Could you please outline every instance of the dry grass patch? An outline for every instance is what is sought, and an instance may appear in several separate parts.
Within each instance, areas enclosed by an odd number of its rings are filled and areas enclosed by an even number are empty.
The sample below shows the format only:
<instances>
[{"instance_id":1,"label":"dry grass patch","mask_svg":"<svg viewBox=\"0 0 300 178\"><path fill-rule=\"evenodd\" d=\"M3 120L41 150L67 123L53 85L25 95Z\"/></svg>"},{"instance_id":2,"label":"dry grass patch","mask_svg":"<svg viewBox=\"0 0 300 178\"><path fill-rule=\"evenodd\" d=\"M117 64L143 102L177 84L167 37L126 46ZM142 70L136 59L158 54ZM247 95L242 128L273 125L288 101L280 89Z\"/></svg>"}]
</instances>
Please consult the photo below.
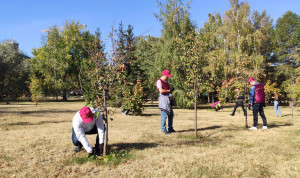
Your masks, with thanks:
<instances>
[{"instance_id":1,"label":"dry grass patch","mask_svg":"<svg viewBox=\"0 0 300 178\"><path fill-rule=\"evenodd\" d=\"M248 131L245 127L245 121L240 110L234 117L229 115L233 108L228 108L215 112L205 107L198 111L198 137L194 139L194 114L192 110L175 109L174 127L177 132L169 135L162 134L160 130L160 113L155 104L148 104L143 116L121 115L120 109L116 109L116 114L109 126L109 143L112 154L105 160L87 158L84 150L76 154L72 152L74 147L71 140L71 125L73 116L85 103L84 102L42 102L37 107L31 102L12 103L8 105L0 103L0 177L97 177L101 176L108 177L246 177L297 177L300 173L300 125L299 118L300 112L297 107L293 120L291 116L291 108L281 107L283 117L274 117L274 110L272 106L267 107L265 112L269 126L269 130ZM88 135L88 139L93 145L95 141L95 135ZM248 117L248 124L252 125L252 116ZM259 128L263 122L259 117Z\"/></svg>"}]
</instances>

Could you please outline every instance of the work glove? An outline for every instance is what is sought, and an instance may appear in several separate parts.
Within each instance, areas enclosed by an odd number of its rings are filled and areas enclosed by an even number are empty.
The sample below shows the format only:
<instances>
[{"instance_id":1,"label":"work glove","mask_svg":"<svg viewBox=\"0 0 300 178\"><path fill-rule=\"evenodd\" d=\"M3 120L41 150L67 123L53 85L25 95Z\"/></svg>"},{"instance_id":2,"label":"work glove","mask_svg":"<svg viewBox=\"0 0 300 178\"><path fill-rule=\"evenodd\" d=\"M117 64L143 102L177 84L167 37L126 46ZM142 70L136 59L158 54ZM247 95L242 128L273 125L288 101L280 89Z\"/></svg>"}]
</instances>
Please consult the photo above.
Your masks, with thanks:
<instances>
[{"instance_id":1,"label":"work glove","mask_svg":"<svg viewBox=\"0 0 300 178\"><path fill-rule=\"evenodd\" d=\"M171 93L175 90L174 87L171 87L170 90Z\"/></svg>"},{"instance_id":2,"label":"work glove","mask_svg":"<svg viewBox=\"0 0 300 178\"><path fill-rule=\"evenodd\" d=\"M251 110L253 109L253 107L252 103L249 103L248 105L248 109Z\"/></svg>"},{"instance_id":3,"label":"work glove","mask_svg":"<svg viewBox=\"0 0 300 178\"><path fill-rule=\"evenodd\" d=\"M93 149L91 152L88 152L88 158L89 158L93 157L95 152L94 151Z\"/></svg>"}]
</instances>

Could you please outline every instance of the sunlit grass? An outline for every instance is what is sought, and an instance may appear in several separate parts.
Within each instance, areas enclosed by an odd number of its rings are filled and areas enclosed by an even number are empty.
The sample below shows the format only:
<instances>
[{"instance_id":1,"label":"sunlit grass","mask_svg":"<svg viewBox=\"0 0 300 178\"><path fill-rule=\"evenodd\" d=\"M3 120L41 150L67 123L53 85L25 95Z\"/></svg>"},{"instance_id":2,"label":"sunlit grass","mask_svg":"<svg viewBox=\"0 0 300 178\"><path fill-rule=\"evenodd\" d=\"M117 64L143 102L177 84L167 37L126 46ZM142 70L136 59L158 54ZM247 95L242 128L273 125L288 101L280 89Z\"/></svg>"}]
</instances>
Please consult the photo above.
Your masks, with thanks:
<instances>
[{"instance_id":1,"label":"sunlit grass","mask_svg":"<svg viewBox=\"0 0 300 178\"><path fill-rule=\"evenodd\" d=\"M174 128L177 132L165 136L160 130L160 113L155 104L145 108L145 116L122 115L120 109L116 109L114 120L109 122L109 151L108 156L100 158L88 158L85 149L78 153L73 153L74 147L71 140L72 119L77 110L84 106L84 101L73 102L41 102L37 107L31 102L12 103L8 104L0 103L0 177L130 177L298 177L300 173L300 112L298 108L294 108L294 118L291 117L291 107L281 107L283 117L275 117L273 105L265 108L269 129L265 131L261 131L262 121L259 117L259 130L251 131L245 128L245 119L239 109L234 117L229 115L233 108L228 106L217 112L209 109L205 106L198 110L198 131L196 139L194 132L194 110L175 109ZM95 143L95 135L88 135L87 137L93 147ZM248 112L248 125L252 126L252 114Z\"/></svg>"},{"instance_id":2,"label":"sunlit grass","mask_svg":"<svg viewBox=\"0 0 300 178\"><path fill-rule=\"evenodd\" d=\"M84 164L88 162L90 162L96 165L111 165L115 166L121 163L125 162L131 158L132 156L130 153L130 151L111 151L105 156L96 156L94 155L89 157L88 153L84 156L74 156L69 159L65 160L64 163L66 165L74 165L78 164L79 165Z\"/></svg>"}]
</instances>

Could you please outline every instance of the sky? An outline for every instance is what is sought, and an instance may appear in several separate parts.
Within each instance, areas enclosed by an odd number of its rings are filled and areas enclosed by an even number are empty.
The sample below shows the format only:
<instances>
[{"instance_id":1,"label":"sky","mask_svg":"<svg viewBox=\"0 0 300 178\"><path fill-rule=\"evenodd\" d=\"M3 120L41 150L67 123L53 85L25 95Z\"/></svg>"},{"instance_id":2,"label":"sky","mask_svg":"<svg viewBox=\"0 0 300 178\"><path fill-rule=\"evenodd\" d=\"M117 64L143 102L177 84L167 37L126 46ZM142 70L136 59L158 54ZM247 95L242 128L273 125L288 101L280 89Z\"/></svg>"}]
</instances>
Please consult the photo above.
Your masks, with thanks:
<instances>
[{"instance_id":1,"label":"sky","mask_svg":"<svg viewBox=\"0 0 300 178\"><path fill-rule=\"evenodd\" d=\"M41 43L42 35L46 34L42 31L55 25L59 27L64 25L65 21L75 21L87 25L86 29L93 33L99 27L102 34L102 39L106 42L107 37L113 26L117 29L121 20L126 30L128 23L134 27L133 31L135 36L148 35L159 37L161 33L162 26L157 20L154 15L159 13L156 0L50 0L46 1L36 0L0 0L0 42L10 39L19 43L19 49L27 55L33 58L32 49L41 47ZM266 9L267 14L272 18L275 24L276 20L289 10L300 15L300 0L248 0L251 12L257 10L261 12ZM217 12L221 14L230 9L230 5L229 0L193 0L190 7L191 20L199 27L203 27L204 22L208 20L208 14ZM166 0L160 0L160 2L166 2Z\"/></svg>"}]
</instances>

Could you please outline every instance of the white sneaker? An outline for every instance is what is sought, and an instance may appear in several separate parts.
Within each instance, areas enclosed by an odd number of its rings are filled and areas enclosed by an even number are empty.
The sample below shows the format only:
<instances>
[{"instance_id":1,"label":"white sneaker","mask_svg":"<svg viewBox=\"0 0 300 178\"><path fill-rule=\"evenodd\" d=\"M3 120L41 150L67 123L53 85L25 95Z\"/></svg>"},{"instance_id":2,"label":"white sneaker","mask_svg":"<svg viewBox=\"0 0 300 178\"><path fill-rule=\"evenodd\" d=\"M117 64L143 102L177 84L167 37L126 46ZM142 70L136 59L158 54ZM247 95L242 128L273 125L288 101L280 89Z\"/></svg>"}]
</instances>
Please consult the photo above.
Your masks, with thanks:
<instances>
[{"instance_id":1,"label":"white sneaker","mask_svg":"<svg viewBox=\"0 0 300 178\"><path fill-rule=\"evenodd\" d=\"M267 130L268 129L267 126L263 126L261 129L263 130Z\"/></svg>"},{"instance_id":2,"label":"white sneaker","mask_svg":"<svg viewBox=\"0 0 300 178\"><path fill-rule=\"evenodd\" d=\"M248 128L250 130L257 130L257 127L253 127L255 126Z\"/></svg>"}]
</instances>

